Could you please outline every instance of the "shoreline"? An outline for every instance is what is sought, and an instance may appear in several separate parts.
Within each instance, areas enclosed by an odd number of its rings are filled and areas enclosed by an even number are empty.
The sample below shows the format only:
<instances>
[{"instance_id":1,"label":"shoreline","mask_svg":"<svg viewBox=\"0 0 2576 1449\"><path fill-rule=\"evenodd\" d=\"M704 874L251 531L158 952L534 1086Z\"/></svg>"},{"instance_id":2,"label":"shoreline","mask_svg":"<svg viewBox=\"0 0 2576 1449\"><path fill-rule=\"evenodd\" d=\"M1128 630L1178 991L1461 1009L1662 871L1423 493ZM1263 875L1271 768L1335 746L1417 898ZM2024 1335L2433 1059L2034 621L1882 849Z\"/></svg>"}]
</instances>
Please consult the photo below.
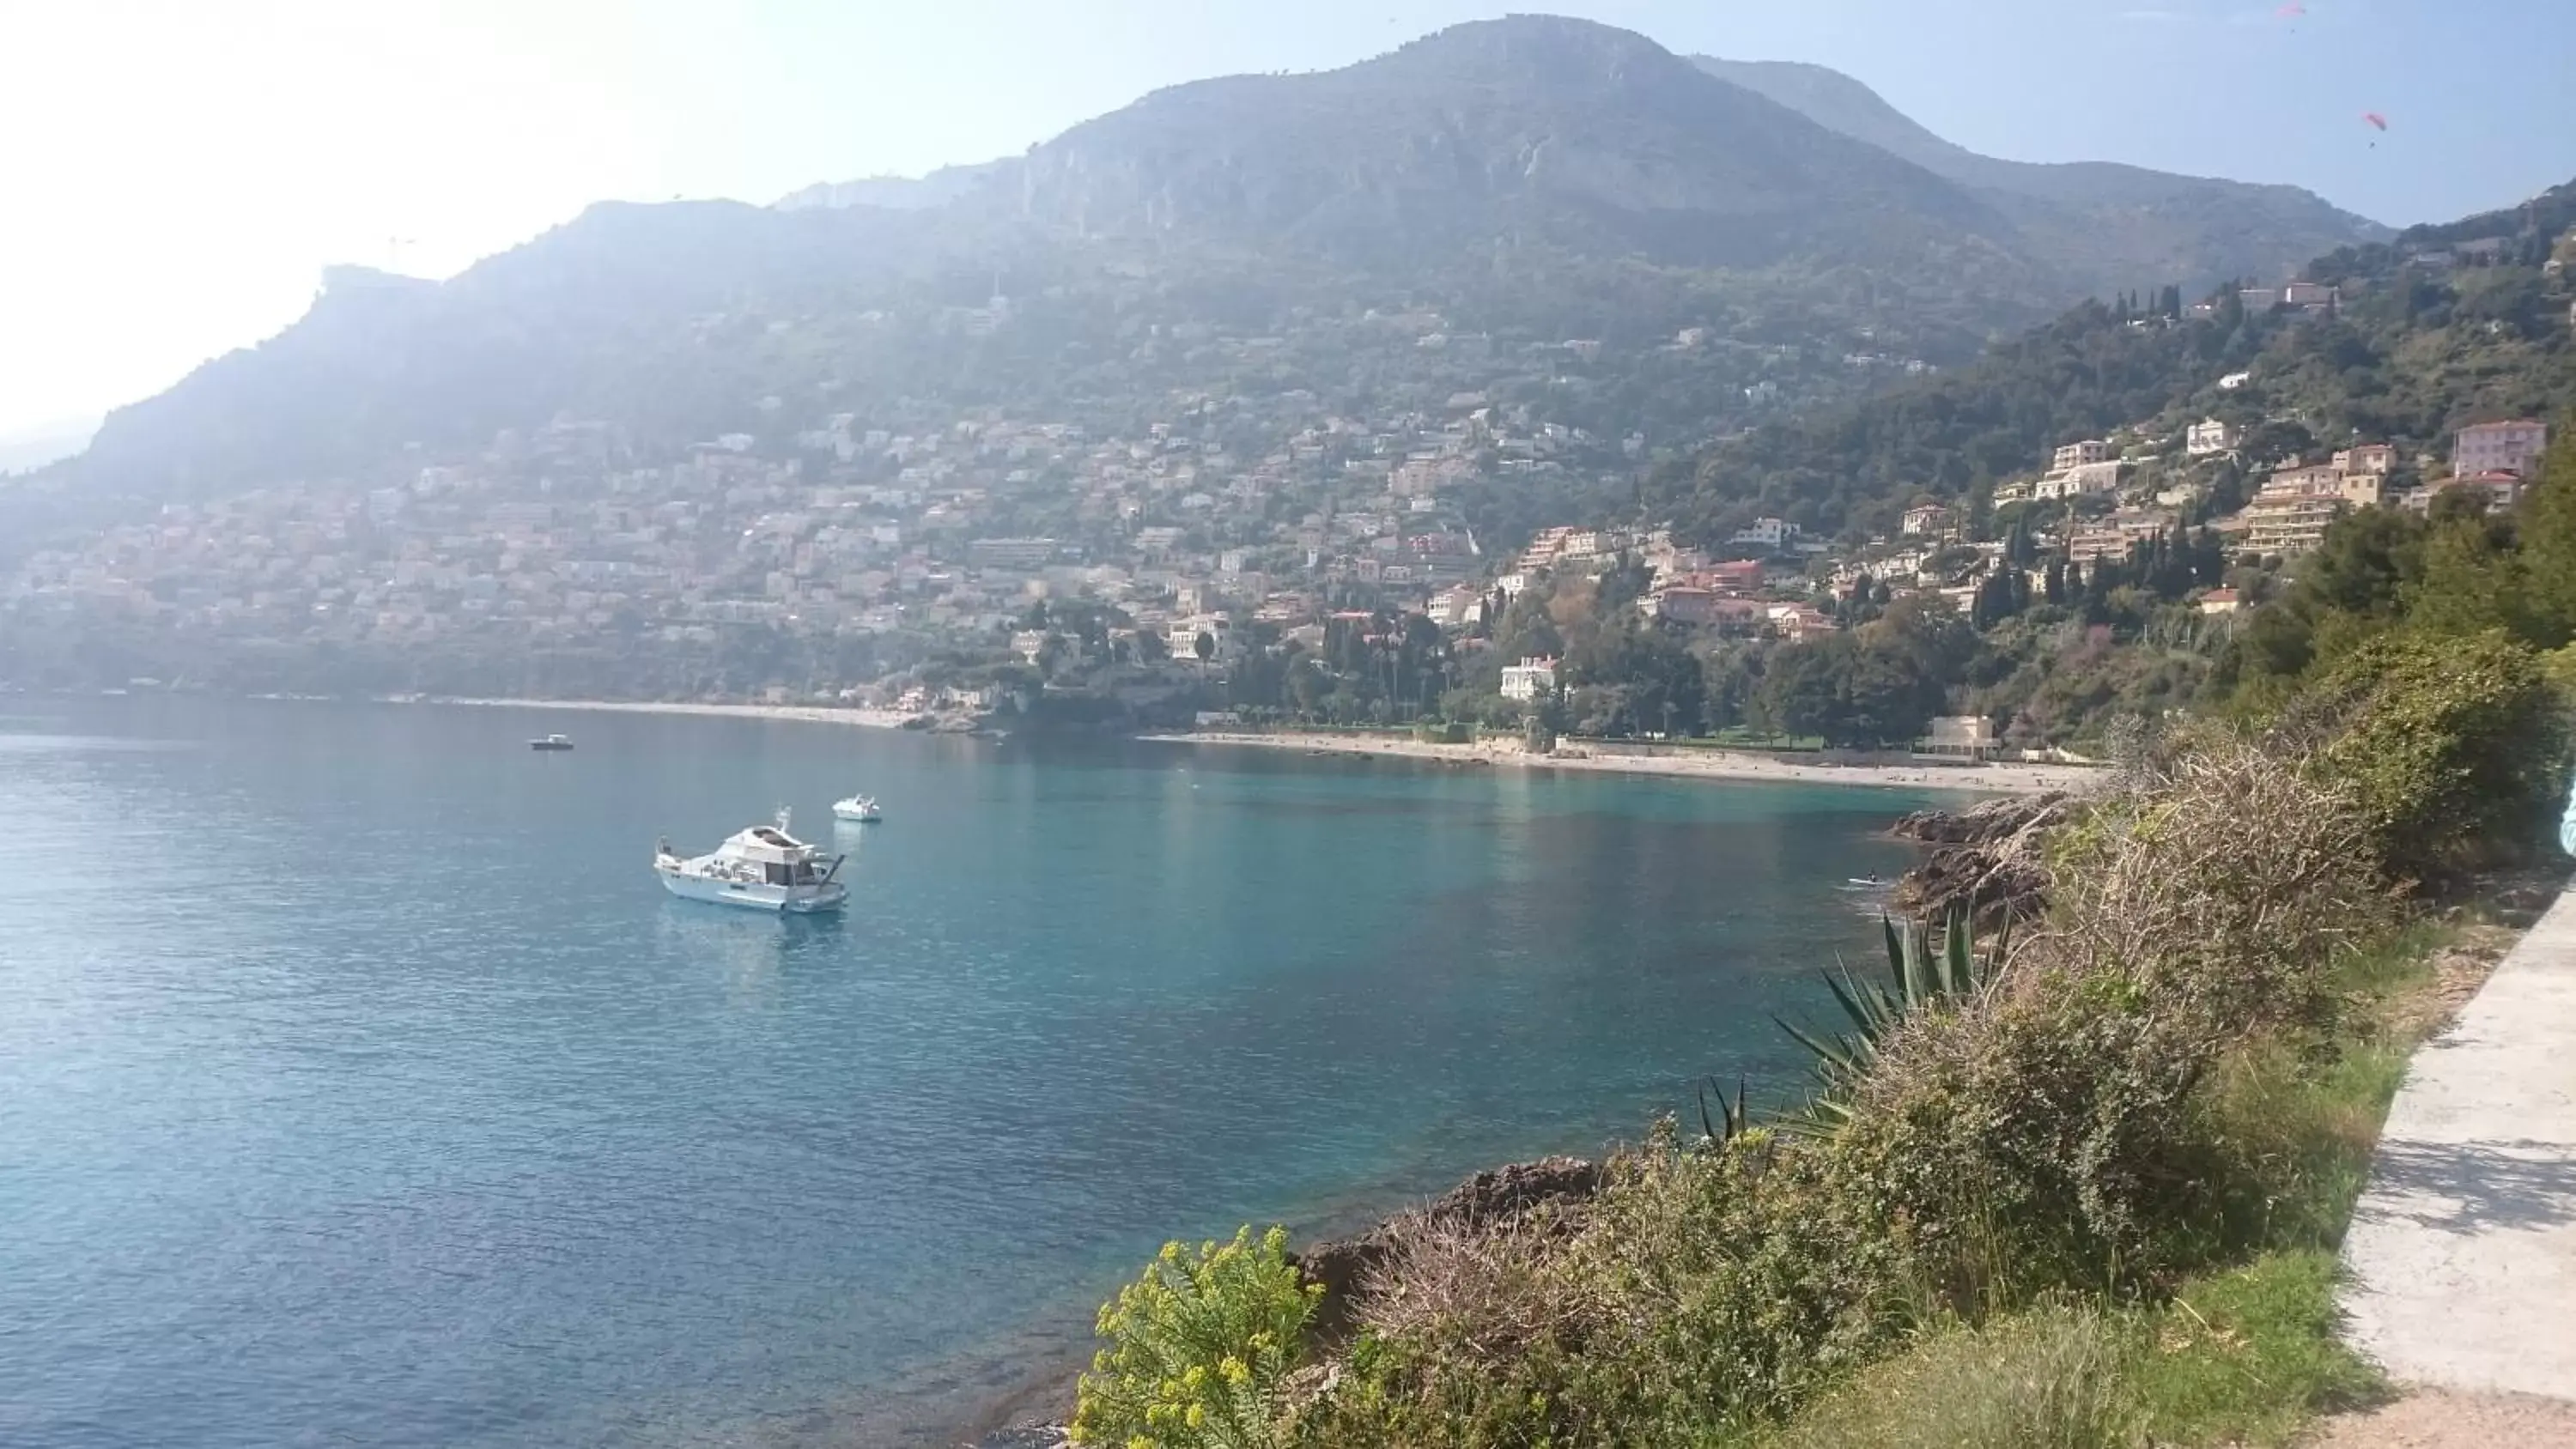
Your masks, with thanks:
<instances>
[{"instance_id":1,"label":"shoreline","mask_svg":"<svg viewBox=\"0 0 2576 1449\"><path fill-rule=\"evenodd\" d=\"M1136 736L1146 742L1206 746L1301 750L1309 753L1404 759L1474 766L1614 773L1725 782L1806 783L1952 791L1983 794L2029 794L2080 789L2105 777L2096 767L2043 764L1829 764L1792 761L1752 752L1694 748L1670 753L1590 753L1594 746L1576 745L1552 756L1531 756L1514 745L1492 741L1464 744L1284 731L1276 733L1166 732Z\"/></svg>"},{"instance_id":2,"label":"shoreline","mask_svg":"<svg viewBox=\"0 0 2576 1449\"><path fill-rule=\"evenodd\" d=\"M1205 747L1297 750L1312 754L1396 759L1469 766L1597 772L1720 782L1802 783L1943 791L1977 794L2029 794L2081 789L2105 776L2099 767L2013 763L1951 764L1809 763L1752 752L1697 748L1667 753L1630 752L1593 753L1599 746L1578 744L1550 756L1531 756L1506 741L1446 744L1399 738L1288 730L1262 733L1181 731L1146 732L1128 736L1141 742ZM913 716L887 708L676 702L425 697L381 702L775 720L898 730Z\"/></svg>"},{"instance_id":3,"label":"shoreline","mask_svg":"<svg viewBox=\"0 0 2576 1449\"><path fill-rule=\"evenodd\" d=\"M917 716L902 711L873 707L808 706L580 700L543 700L426 696L417 698L378 700L385 703L617 713L685 715L825 723L865 728L901 729L907 720Z\"/></svg>"}]
</instances>

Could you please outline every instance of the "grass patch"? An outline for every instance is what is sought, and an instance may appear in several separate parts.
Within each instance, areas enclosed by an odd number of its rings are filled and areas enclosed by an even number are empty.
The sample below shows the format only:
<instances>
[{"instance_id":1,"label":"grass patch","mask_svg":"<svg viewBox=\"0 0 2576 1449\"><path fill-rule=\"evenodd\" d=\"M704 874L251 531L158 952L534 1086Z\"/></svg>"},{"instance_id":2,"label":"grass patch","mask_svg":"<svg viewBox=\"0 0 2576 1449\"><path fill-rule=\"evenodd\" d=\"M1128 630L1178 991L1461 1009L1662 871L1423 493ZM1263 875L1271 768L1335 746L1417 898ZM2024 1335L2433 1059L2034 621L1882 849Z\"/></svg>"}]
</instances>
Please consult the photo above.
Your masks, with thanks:
<instances>
[{"instance_id":1,"label":"grass patch","mask_svg":"<svg viewBox=\"0 0 2576 1449\"><path fill-rule=\"evenodd\" d=\"M2385 1391L2380 1376L2336 1339L2333 1255L2315 1249L2268 1253L2247 1267L2194 1280L2159 1307L2115 1309L2082 1302L2054 1304L2004 1316L1978 1328L1959 1324L1926 1336L1904 1353L1864 1370L1779 1429L1726 1449L2146 1449L2150 1446L2270 1446L2291 1444L2312 1414L2371 1404Z\"/></svg>"},{"instance_id":2,"label":"grass patch","mask_svg":"<svg viewBox=\"0 0 2576 1449\"><path fill-rule=\"evenodd\" d=\"M2124 1449L2139 1442L2141 1417L2124 1392L2124 1365L2136 1357L2135 1325L2093 1307L2068 1305L2032 1310L1977 1329L1961 1326L1930 1335L1906 1353L1864 1371L1842 1388L1816 1403L1791 1426L1754 1442L1743 1449Z\"/></svg>"},{"instance_id":3,"label":"grass patch","mask_svg":"<svg viewBox=\"0 0 2576 1449\"><path fill-rule=\"evenodd\" d=\"M2286 1445L2312 1414L2366 1405L2385 1391L2380 1376L2337 1338L2336 1257L2323 1249L2269 1252L2242 1270L2214 1274L2187 1283L2148 1320L2149 1334L2122 1368L2123 1394L2138 1409L2138 1424L2150 1442L2185 1445Z\"/></svg>"}]
</instances>

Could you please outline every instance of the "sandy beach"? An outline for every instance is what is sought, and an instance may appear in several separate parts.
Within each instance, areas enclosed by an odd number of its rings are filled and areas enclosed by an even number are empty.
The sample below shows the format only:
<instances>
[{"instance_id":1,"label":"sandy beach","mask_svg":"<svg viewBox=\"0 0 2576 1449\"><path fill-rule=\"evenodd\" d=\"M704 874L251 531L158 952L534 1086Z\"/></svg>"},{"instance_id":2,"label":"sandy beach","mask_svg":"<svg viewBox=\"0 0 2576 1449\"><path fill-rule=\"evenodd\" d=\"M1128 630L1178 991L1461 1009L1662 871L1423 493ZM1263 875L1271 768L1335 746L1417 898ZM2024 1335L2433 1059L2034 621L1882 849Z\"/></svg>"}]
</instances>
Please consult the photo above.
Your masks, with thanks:
<instances>
[{"instance_id":1,"label":"sandy beach","mask_svg":"<svg viewBox=\"0 0 2576 1449\"><path fill-rule=\"evenodd\" d=\"M1469 744L1439 744L1392 737L1282 731L1157 733L1138 736L1148 742L1200 746L1239 747L1417 760L1470 766L1606 772L1719 781L1770 781L1957 791L1986 794L2022 794L2079 788L2103 778L2101 769L2074 765L1995 763L1974 765L1834 764L1741 751L1691 749L1662 754L1613 752L1580 743L1564 745L1552 756L1529 756L1514 742L1490 740ZM877 728L901 728L908 715L882 708L694 703L437 698L422 702L483 707L712 716L793 721Z\"/></svg>"},{"instance_id":2,"label":"sandy beach","mask_svg":"<svg viewBox=\"0 0 2576 1449\"><path fill-rule=\"evenodd\" d=\"M1695 749L1664 754L1605 753L1581 744L1564 745L1552 756L1532 756L1513 743L1441 744L1394 738L1298 733L1237 733L1194 732L1142 736L1163 743L1261 748L1419 760L1488 767L1594 771L1724 781L1767 781L1948 790L1989 794L2017 794L2081 788L2104 777L2100 769L2072 765L1994 763L1974 765L1833 764L1785 759L1760 753Z\"/></svg>"}]
</instances>

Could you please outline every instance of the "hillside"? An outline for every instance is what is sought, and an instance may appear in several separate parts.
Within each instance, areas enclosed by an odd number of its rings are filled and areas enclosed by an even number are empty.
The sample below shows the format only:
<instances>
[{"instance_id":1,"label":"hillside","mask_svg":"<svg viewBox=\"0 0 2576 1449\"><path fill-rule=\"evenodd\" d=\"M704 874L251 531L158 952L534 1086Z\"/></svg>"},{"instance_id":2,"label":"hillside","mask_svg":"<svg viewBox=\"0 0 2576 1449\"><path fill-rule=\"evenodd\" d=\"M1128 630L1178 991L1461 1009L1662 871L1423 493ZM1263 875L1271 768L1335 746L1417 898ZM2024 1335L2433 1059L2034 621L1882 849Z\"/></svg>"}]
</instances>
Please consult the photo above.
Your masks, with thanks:
<instances>
[{"instance_id":1,"label":"hillside","mask_svg":"<svg viewBox=\"0 0 2576 1449\"><path fill-rule=\"evenodd\" d=\"M1891 528L1895 513L1917 495L1972 501L2002 479L2035 471L2053 445L2134 426L2148 440L2168 438L2202 416L2254 427L2270 422L2282 447L2295 450L2386 440L2408 454L2436 448L2464 422L2512 416L2556 417L2576 406L2576 353L2569 278L2545 269L2553 242L2576 226L2576 182L2522 205L2331 252L2303 268L2305 277L2340 287L2343 301L2331 318L2221 304L2213 317L2128 319L2094 302L2000 345L1976 365L1895 388L1879 398L1758 429L1707 451L1694 469L1659 473L1645 499L1700 537L1721 537L1758 514L1779 514L1815 531ZM2415 256L2490 240L2502 243L2491 263L2429 265Z\"/></svg>"},{"instance_id":2,"label":"hillside","mask_svg":"<svg viewBox=\"0 0 2576 1449\"><path fill-rule=\"evenodd\" d=\"M1942 138L1897 110L1863 83L1826 67L1790 62L1740 62L1699 55L1692 62L1706 72L1774 100L1828 129L1884 150L1966 188L2009 218L2040 253L2103 293L2134 285L2140 277L2163 278L2192 288L2232 276L2275 280L2309 259L2351 242L2386 239L2387 229L2332 206L2301 188L2176 175L2111 162L2028 163L1983 156Z\"/></svg>"},{"instance_id":3,"label":"hillside","mask_svg":"<svg viewBox=\"0 0 2576 1449\"><path fill-rule=\"evenodd\" d=\"M1478 389L1505 393L1566 423L1671 448L1882 387L1890 375L1970 361L1987 340L2104 288L2192 280L2215 259L2314 250L2312 231L2226 210L2106 221L1968 183L1818 121L1623 31L1579 21L1522 17L1458 26L1342 71L1211 80L1161 91L1002 163L810 192L772 209L721 203L606 205L435 287L335 283L282 335L207 364L170 391L113 412L68 487L73 496L150 501L268 483L400 469L569 415L612 423L646 456L724 432L790 433L856 407L895 427L944 427L960 410L1006 402L1111 422L1172 391L1249 385L1411 408ZM1419 315L1475 341L1470 355L1357 345L1379 314ZM1620 358L1569 383L1543 352L1588 337ZM1662 347L1686 328L1712 340L1687 356ZM2367 238L2355 221L2331 245Z\"/></svg>"}]
</instances>

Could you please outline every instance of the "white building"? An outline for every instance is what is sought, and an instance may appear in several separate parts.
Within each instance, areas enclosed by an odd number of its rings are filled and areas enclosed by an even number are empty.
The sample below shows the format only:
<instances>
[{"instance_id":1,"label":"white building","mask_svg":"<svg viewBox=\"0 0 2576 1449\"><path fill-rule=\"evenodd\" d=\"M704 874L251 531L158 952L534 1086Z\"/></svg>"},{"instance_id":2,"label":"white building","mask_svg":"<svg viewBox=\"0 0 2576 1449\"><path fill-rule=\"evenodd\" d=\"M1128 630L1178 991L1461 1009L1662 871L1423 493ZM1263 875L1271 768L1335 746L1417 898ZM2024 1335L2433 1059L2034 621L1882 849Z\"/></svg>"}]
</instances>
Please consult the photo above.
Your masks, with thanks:
<instances>
[{"instance_id":1,"label":"white building","mask_svg":"<svg viewBox=\"0 0 2576 1449\"><path fill-rule=\"evenodd\" d=\"M1930 735L1916 743L1914 753L1974 760L1984 759L1994 751L1999 743L1989 718L1982 716L1935 717L1930 723Z\"/></svg>"},{"instance_id":2,"label":"white building","mask_svg":"<svg viewBox=\"0 0 2576 1449\"><path fill-rule=\"evenodd\" d=\"M2204 457L2228 452L2235 447L2237 440L2237 429L2219 419L2205 419L2188 427L2186 435L2186 454L2191 457Z\"/></svg>"},{"instance_id":3,"label":"white building","mask_svg":"<svg viewBox=\"0 0 2576 1449\"><path fill-rule=\"evenodd\" d=\"M1224 614L1208 613L1176 619L1169 625L1166 636L1167 651L1172 659L1186 662L1197 658L1197 641L1202 634L1210 637L1216 645L1211 658L1220 660L1232 657L1235 640L1230 618Z\"/></svg>"},{"instance_id":4,"label":"white building","mask_svg":"<svg viewBox=\"0 0 2576 1449\"><path fill-rule=\"evenodd\" d=\"M1525 657L1518 664L1506 666L1501 671L1500 693L1505 699L1527 702L1554 691L1556 684L1556 660L1549 658Z\"/></svg>"},{"instance_id":5,"label":"white building","mask_svg":"<svg viewBox=\"0 0 2576 1449\"><path fill-rule=\"evenodd\" d=\"M1775 551L1781 549L1801 533L1799 526L1778 518L1761 518L1730 536L1729 544L1741 546L1756 546Z\"/></svg>"}]
</instances>

